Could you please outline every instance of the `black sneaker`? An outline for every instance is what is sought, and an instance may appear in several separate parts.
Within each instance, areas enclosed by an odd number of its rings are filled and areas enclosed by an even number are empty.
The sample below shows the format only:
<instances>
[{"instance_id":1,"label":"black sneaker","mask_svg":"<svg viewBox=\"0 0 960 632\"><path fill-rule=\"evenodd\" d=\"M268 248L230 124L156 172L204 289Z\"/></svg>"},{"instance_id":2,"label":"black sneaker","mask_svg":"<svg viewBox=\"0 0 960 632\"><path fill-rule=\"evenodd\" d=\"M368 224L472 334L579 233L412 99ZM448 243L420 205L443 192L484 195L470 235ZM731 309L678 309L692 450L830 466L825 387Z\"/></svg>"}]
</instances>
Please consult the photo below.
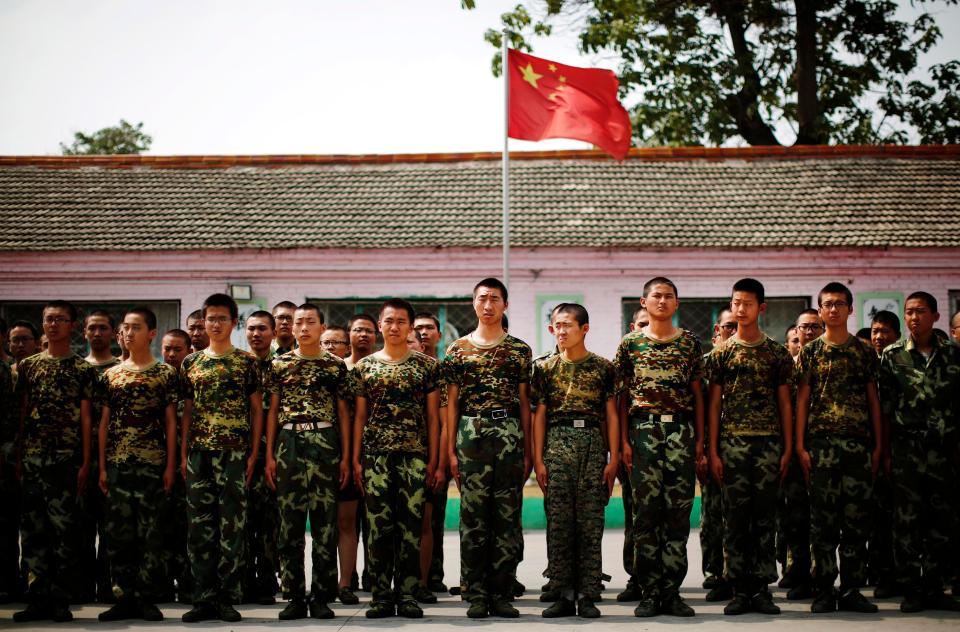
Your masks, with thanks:
<instances>
[{"instance_id":1,"label":"black sneaker","mask_svg":"<svg viewBox=\"0 0 960 632\"><path fill-rule=\"evenodd\" d=\"M394 616L395 612L394 604L390 602L381 601L377 601L371 603L365 614L366 618L373 619L380 619Z\"/></svg>"},{"instance_id":2,"label":"black sneaker","mask_svg":"<svg viewBox=\"0 0 960 632\"><path fill-rule=\"evenodd\" d=\"M278 619L283 621L290 620L297 620L307 618L308 611L306 603L303 599L296 598L290 600L284 608L278 613Z\"/></svg>"},{"instance_id":3,"label":"black sneaker","mask_svg":"<svg viewBox=\"0 0 960 632\"><path fill-rule=\"evenodd\" d=\"M467 613L468 618L475 619L485 618L489 616L489 609L487 601L481 598L471 600Z\"/></svg>"},{"instance_id":4,"label":"black sneaker","mask_svg":"<svg viewBox=\"0 0 960 632\"><path fill-rule=\"evenodd\" d=\"M752 609L751 599L748 595L741 593L736 593L733 598L724 608L724 614L731 616L741 615L750 612Z\"/></svg>"},{"instance_id":5,"label":"black sneaker","mask_svg":"<svg viewBox=\"0 0 960 632\"><path fill-rule=\"evenodd\" d=\"M449 589L449 594L453 596L458 596L462 595L462 587L460 586L451 586Z\"/></svg>"},{"instance_id":6,"label":"black sneaker","mask_svg":"<svg viewBox=\"0 0 960 632\"><path fill-rule=\"evenodd\" d=\"M403 601L397 607L397 614L402 617L413 619L423 618L424 612L415 601Z\"/></svg>"},{"instance_id":7,"label":"black sneaker","mask_svg":"<svg viewBox=\"0 0 960 632\"><path fill-rule=\"evenodd\" d=\"M30 603L24 610L13 613L13 620L18 623L31 622L49 620L53 617L50 609L37 603Z\"/></svg>"},{"instance_id":8,"label":"black sneaker","mask_svg":"<svg viewBox=\"0 0 960 632\"><path fill-rule=\"evenodd\" d=\"M548 588L543 591L539 597L539 601L545 603L554 602L558 601L561 597L561 590L554 588Z\"/></svg>"},{"instance_id":9,"label":"black sneaker","mask_svg":"<svg viewBox=\"0 0 960 632\"><path fill-rule=\"evenodd\" d=\"M418 584L413 593L415 600L420 603L429 604L437 604L437 597L425 586L421 584Z\"/></svg>"},{"instance_id":10,"label":"black sneaker","mask_svg":"<svg viewBox=\"0 0 960 632\"><path fill-rule=\"evenodd\" d=\"M767 590L762 590L751 597L751 609L758 613L769 615L777 615L781 614L781 609L773 603L773 599L771 593Z\"/></svg>"},{"instance_id":11,"label":"black sneaker","mask_svg":"<svg viewBox=\"0 0 960 632\"><path fill-rule=\"evenodd\" d=\"M577 610L573 601L564 597L559 597L552 605L542 611L542 618L556 618L573 616L577 614Z\"/></svg>"},{"instance_id":12,"label":"black sneaker","mask_svg":"<svg viewBox=\"0 0 960 632\"><path fill-rule=\"evenodd\" d=\"M820 591L813 601L810 610L813 613L829 613L837 610L837 596L836 591L832 588L828 588Z\"/></svg>"},{"instance_id":13,"label":"black sneaker","mask_svg":"<svg viewBox=\"0 0 960 632\"><path fill-rule=\"evenodd\" d=\"M917 613L926 609L925 600L920 593L913 591L908 591L905 596L900 605L901 612L906 613Z\"/></svg>"},{"instance_id":14,"label":"black sneaker","mask_svg":"<svg viewBox=\"0 0 960 632\"><path fill-rule=\"evenodd\" d=\"M812 585L809 583L799 583L786 592L786 598L790 601L807 599L814 596Z\"/></svg>"},{"instance_id":15,"label":"black sneaker","mask_svg":"<svg viewBox=\"0 0 960 632\"><path fill-rule=\"evenodd\" d=\"M318 619L331 619L335 617L335 613L324 600L311 600L309 604L309 613L311 618Z\"/></svg>"},{"instance_id":16,"label":"black sneaker","mask_svg":"<svg viewBox=\"0 0 960 632\"><path fill-rule=\"evenodd\" d=\"M514 578L512 585L512 597L520 597L524 595L526 588L525 586Z\"/></svg>"},{"instance_id":17,"label":"black sneaker","mask_svg":"<svg viewBox=\"0 0 960 632\"><path fill-rule=\"evenodd\" d=\"M67 601L62 601L58 602L54 602L50 614L50 619L55 622L59 623L72 621L74 617L70 609Z\"/></svg>"},{"instance_id":18,"label":"black sneaker","mask_svg":"<svg viewBox=\"0 0 960 632\"><path fill-rule=\"evenodd\" d=\"M705 577L702 583L702 588L709 590L714 588L721 579L721 578L715 575L710 574Z\"/></svg>"},{"instance_id":19,"label":"black sneaker","mask_svg":"<svg viewBox=\"0 0 960 632\"><path fill-rule=\"evenodd\" d=\"M659 605L656 598L649 596L641 599L634 611L634 617L646 618L653 617L657 615L659 611Z\"/></svg>"},{"instance_id":20,"label":"black sneaker","mask_svg":"<svg viewBox=\"0 0 960 632\"><path fill-rule=\"evenodd\" d=\"M599 610L595 605L594 600L588 597L581 597L577 603L577 615L581 618L598 618L602 615Z\"/></svg>"},{"instance_id":21,"label":"black sneaker","mask_svg":"<svg viewBox=\"0 0 960 632\"><path fill-rule=\"evenodd\" d=\"M489 611L491 616L506 618L515 618L519 617L519 611L514 607L510 603L506 598L496 598L490 602Z\"/></svg>"},{"instance_id":22,"label":"black sneaker","mask_svg":"<svg viewBox=\"0 0 960 632\"><path fill-rule=\"evenodd\" d=\"M923 602L926 609L950 611L960 611L960 601L955 597L949 596L940 591L923 596Z\"/></svg>"},{"instance_id":23,"label":"black sneaker","mask_svg":"<svg viewBox=\"0 0 960 632\"><path fill-rule=\"evenodd\" d=\"M708 602L730 601L734 595L732 585L727 581L721 578L715 583L713 588L707 592L704 599Z\"/></svg>"},{"instance_id":24,"label":"black sneaker","mask_svg":"<svg viewBox=\"0 0 960 632\"><path fill-rule=\"evenodd\" d=\"M141 619L145 621L155 622L162 621L164 617L157 605L150 603L142 603L140 606Z\"/></svg>"},{"instance_id":25,"label":"black sneaker","mask_svg":"<svg viewBox=\"0 0 960 632\"><path fill-rule=\"evenodd\" d=\"M448 587L440 580L434 580L428 581L427 587L431 592L438 593L445 593L448 591Z\"/></svg>"},{"instance_id":26,"label":"black sneaker","mask_svg":"<svg viewBox=\"0 0 960 632\"><path fill-rule=\"evenodd\" d=\"M695 611L687 604L683 601L678 593L661 601L659 613L679 617L691 617L695 616Z\"/></svg>"},{"instance_id":27,"label":"black sneaker","mask_svg":"<svg viewBox=\"0 0 960 632\"><path fill-rule=\"evenodd\" d=\"M338 594L338 598L341 603L345 605L355 605L359 603L359 599L350 587L345 586L340 588Z\"/></svg>"},{"instance_id":28,"label":"black sneaker","mask_svg":"<svg viewBox=\"0 0 960 632\"><path fill-rule=\"evenodd\" d=\"M779 588L788 590L798 585L798 581L793 574L789 573L785 573L776 586L780 587Z\"/></svg>"},{"instance_id":29,"label":"black sneaker","mask_svg":"<svg viewBox=\"0 0 960 632\"><path fill-rule=\"evenodd\" d=\"M232 604L226 603L221 603L219 606L219 619L224 622L239 622L242 618L240 612L235 609Z\"/></svg>"},{"instance_id":30,"label":"black sneaker","mask_svg":"<svg viewBox=\"0 0 960 632\"><path fill-rule=\"evenodd\" d=\"M857 589L850 589L843 593L837 601L837 610L844 611L872 614L878 612L878 607L874 604L870 603L864 595Z\"/></svg>"},{"instance_id":31,"label":"black sneaker","mask_svg":"<svg viewBox=\"0 0 960 632\"><path fill-rule=\"evenodd\" d=\"M616 600L619 602L639 601L642 597L642 590L637 584L628 582L624 590L617 595Z\"/></svg>"},{"instance_id":32,"label":"black sneaker","mask_svg":"<svg viewBox=\"0 0 960 632\"><path fill-rule=\"evenodd\" d=\"M98 615L98 620L102 622L108 622L135 619L141 619L142 613L140 608L133 602L129 599L121 599L114 605Z\"/></svg>"},{"instance_id":33,"label":"black sneaker","mask_svg":"<svg viewBox=\"0 0 960 632\"><path fill-rule=\"evenodd\" d=\"M181 618L182 622L187 623L193 623L211 620L215 620L219 618L218 610L211 604L199 602L195 604L192 608L183 614Z\"/></svg>"}]
</instances>

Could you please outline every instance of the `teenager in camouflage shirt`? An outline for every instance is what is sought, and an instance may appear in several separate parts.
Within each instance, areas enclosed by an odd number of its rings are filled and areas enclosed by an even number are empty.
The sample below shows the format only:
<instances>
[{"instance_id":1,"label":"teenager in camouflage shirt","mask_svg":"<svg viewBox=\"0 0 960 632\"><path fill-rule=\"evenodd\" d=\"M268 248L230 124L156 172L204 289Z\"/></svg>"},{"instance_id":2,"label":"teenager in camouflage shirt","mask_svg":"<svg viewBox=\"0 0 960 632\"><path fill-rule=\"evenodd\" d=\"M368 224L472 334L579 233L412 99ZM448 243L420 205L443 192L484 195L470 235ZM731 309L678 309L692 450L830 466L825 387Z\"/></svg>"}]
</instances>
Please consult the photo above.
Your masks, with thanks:
<instances>
[{"instance_id":1,"label":"teenager in camouflage shirt","mask_svg":"<svg viewBox=\"0 0 960 632\"><path fill-rule=\"evenodd\" d=\"M70 350L70 336L77 319L76 307L63 301L52 301L43 308L43 329L49 345L47 350L20 360L17 369L16 398L21 403L18 437L17 469L21 473L22 495L21 540L23 560L29 571L26 609L14 614L14 621L25 622L49 619L59 622L73 619L68 605L71 590L78 584L78 517L77 500L84 493L90 469L91 409L96 373L84 359Z\"/></svg>"},{"instance_id":2,"label":"teenager in camouflage shirt","mask_svg":"<svg viewBox=\"0 0 960 632\"><path fill-rule=\"evenodd\" d=\"M733 285L731 308L738 322L737 334L713 350L708 357L707 376L710 382L709 443L711 472L722 487L728 577L734 589L734 598L724 609L724 614L737 615L752 611L767 614L780 614L780 609L773 602L767 586L777 578L775 542L776 494L792 457L792 409L789 392L795 364L786 348L760 330L758 319L766 310L764 287L759 281L747 278Z\"/></svg>"},{"instance_id":3,"label":"teenager in camouflage shirt","mask_svg":"<svg viewBox=\"0 0 960 632\"><path fill-rule=\"evenodd\" d=\"M502 322L508 303L507 289L498 279L488 278L479 282L473 290L473 306L478 318L476 331L451 343L444 357L444 380L448 387L447 449L451 472L461 490L460 529L461 582L464 599L470 603L467 614L471 618L483 618L491 615L513 618L520 612L510 604L522 543L520 520L523 482L531 469L529 382L532 353L528 345L503 331Z\"/></svg>"},{"instance_id":4,"label":"teenager in camouflage shirt","mask_svg":"<svg viewBox=\"0 0 960 632\"><path fill-rule=\"evenodd\" d=\"M293 332L299 347L273 360L266 382L271 401L267 424L267 453L266 472L267 484L276 489L281 521L279 544L283 593L291 602L278 614L281 621L304 618L308 611L304 571L305 529L309 517L312 539L312 575L309 614L316 619L333 618L334 614L327 604L337 597L337 491L349 483L349 457L350 423L347 399L350 394L346 365L341 359L323 350L320 343L324 327L319 307L306 302L295 310Z\"/></svg>"},{"instance_id":5,"label":"teenager in camouflage shirt","mask_svg":"<svg viewBox=\"0 0 960 632\"><path fill-rule=\"evenodd\" d=\"M98 435L99 487L106 498L106 519L107 547L117 603L98 617L102 621L117 621L127 619L162 620L163 616L156 604L161 596L158 592L164 572L163 534L156 518L162 510L165 495L170 493L175 479L176 435L177 371L152 356L150 345L156 334L156 316L147 308L136 308L126 313L121 324L121 334L130 353L129 358L119 365L107 370L103 377L104 400Z\"/></svg>"},{"instance_id":6,"label":"teenager in camouflage shirt","mask_svg":"<svg viewBox=\"0 0 960 632\"><path fill-rule=\"evenodd\" d=\"M547 521L548 577L560 592L559 599L542 613L545 619L578 614L582 618L595 618L601 615L595 604L601 593L602 562L601 545L604 522L604 509L617 475L620 437L617 414L617 374L611 362L587 350L583 340L590 326L588 312L579 304L562 303L553 310L550 329L556 339L561 352L534 363L531 381L531 399L537 406L533 426L533 459L538 482L545 495Z\"/></svg>"},{"instance_id":7,"label":"teenager in camouflage shirt","mask_svg":"<svg viewBox=\"0 0 960 632\"><path fill-rule=\"evenodd\" d=\"M633 613L639 617L650 617L660 614L689 617L696 613L680 597L679 590L688 568L686 546L695 491L696 466L703 460L702 350L698 340L691 332L673 327L672 319L679 303L676 286L667 278L657 277L644 284L642 303L648 312L650 323L646 328L627 334L619 345L614 362L624 387L623 407L628 410L626 428L621 429L624 459L630 474L634 505L635 574L644 595Z\"/></svg>"},{"instance_id":8,"label":"teenager in camouflage shirt","mask_svg":"<svg viewBox=\"0 0 960 632\"><path fill-rule=\"evenodd\" d=\"M383 618L397 614L410 619L424 616L414 597L420 578L420 536L427 489L440 486L445 477L438 468L439 420L438 363L424 354L410 350L406 344L407 336L412 329L415 313L411 305L402 299L390 299L380 309L379 327L384 339L384 349L360 360L353 368L356 398L356 417L353 432L352 457L355 481L361 482L369 527L367 568L372 586L372 603L365 615L369 618Z\"/></svg>"},{"instance_id":9,"label":"teenager in camouflage shirt","mask_svg":"<svg viewBox=\"0 0 960 632\"><path fill-rule=\"evenodd\" d=\"M181 468L186 478L188 521L188 548L194 583L193 608L182 615L183 621L189 623L213 619L229 622L240 621L241 615L232 605L241 602L244 564L246 493L256 463L262 429L261 378L257 359L252 354L232 347L230 335L237 325L238 309L234 300L225 294L213 294L205 300L202 313L210 343L203 351L193 353L184 360L181 373L184 403L182 423Z\"/></svg>"},{"instance_id":10,"label":"teenager in camouflage shirt","mask_svg":"<svg viewBox=\"0 0 960 632\"><path fill-rule=\"evenodd\" d=\"M868 613L877 613L877 606L868 602L858 590L867 580L867 539L869 535L872 480L880 464L881 454L880 406L877 391L878 358L871 344L847 332L847 321L852 312L852 292L843 284L834 282L826 285L818 295L818 306L827 330L822 336L802 347L797 364L798 385L796 419L796 453L810 490L810 542L817 593L810 610L817 613L841 610ZM839 548L840 595L833 586L839 572L836 557Z\"/></svg>"}]
</instances>

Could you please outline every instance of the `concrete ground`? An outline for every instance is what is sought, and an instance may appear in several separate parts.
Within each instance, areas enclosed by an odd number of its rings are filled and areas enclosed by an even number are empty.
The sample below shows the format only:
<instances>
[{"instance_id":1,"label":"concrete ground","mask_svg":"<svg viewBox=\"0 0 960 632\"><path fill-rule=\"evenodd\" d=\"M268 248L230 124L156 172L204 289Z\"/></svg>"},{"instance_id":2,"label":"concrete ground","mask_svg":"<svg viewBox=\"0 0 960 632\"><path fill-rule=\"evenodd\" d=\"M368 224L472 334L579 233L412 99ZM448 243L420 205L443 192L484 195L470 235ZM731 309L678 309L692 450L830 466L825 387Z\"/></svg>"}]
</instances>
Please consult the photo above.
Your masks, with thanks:
<instances>
[{"instance_id":1,"label":"concrete ground","mask_svg":"<svg viewBox=\"0 0 960 632\"><path fill-rule=\"evenodd\" d=\"M351 607L331 603L337 615L334 620L320 621L309 619L291 622L279 622L276 617L283 604L267 607L254 605L238 607L245 619L237 624L214 622L190 625L181 624L180 616L188 607L178 604L162 604L161 608L168 619L159 624L132 622L120 624L99 623L96 618L105 606L87 605L74 608L75 621L68 624L36 624L17 626L10 618L20 604L0 606L0 628L21 629L88 629L101 631L134 628L138 631L204 629L255 631L308 627L331 630L381 630L398 627L416 628L427 626L434 632L455 632L468 625L487 630L510 630L522 622L526 631L534 632L533 625L544 631L581 630L588 625L598 632L638 632L655 629L665 630L685 626L704 632L719 630L735 632L738 625L762 626L766 629L821 631L839 629L855 632L922 630L960 630L960 613L930 612L906 616L898 611L898 600L879 601L880 612L875 615L840 613L813 616L809 612L810 601L787 602L782 590L775 590L775 600L784 612L777 618L752 614L729 618L722 614L723 603L709 604L704 601L698 534L693 531L688 546L690 565L682 595L698 614L692 619L680 619L661 616L653 619L638 619L633 616L634 603L618 604L614 598L627 582L621 563L622 531L607 531L604 540L604 571L613 577L599 606L603 616L598 620L565 619L543 620L540 615L544 605L538 601L540 587L545 581L541 574L546 564L545 531L530 531L525 534L525 558L519 569L519 580L529 588L526 594L514 603L521 613L520 620L495 619L471 620L466 617L466 607L459 597L441 596L438 604L424 607L426 617L420 621L395 618L373 621L365 619L364 612L369 601L369 593L359 593L361 604ZM458 535L448 531L445 540L447 584L459 578Z\"/></svg>"}]
</instances>

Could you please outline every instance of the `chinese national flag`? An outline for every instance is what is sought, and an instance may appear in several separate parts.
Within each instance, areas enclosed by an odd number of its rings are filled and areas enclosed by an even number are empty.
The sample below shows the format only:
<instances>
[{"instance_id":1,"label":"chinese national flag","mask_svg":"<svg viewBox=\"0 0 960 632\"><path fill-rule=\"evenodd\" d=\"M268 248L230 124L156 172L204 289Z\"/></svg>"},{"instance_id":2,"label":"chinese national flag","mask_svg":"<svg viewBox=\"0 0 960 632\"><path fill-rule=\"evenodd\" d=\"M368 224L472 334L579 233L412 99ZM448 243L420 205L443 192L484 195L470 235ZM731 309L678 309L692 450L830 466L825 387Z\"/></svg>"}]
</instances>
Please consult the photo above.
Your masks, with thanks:
<instances>
[{"instance_id":1,"label":"chinese national flag","mask_svg":"<svg viewBox=\"0 0 960 632\"><path fill-rule=\"evenodd\" d=\"M567 138L585 141L596 145L619 160L624 159L630 146L631 126L628 114L617 99L618 81L613 71L601 69L586 69L559 64L510 49L508 53L509 91L509 113L508 136L516 139L536 141L548 138Z\"/></svg>"}]
</instances>

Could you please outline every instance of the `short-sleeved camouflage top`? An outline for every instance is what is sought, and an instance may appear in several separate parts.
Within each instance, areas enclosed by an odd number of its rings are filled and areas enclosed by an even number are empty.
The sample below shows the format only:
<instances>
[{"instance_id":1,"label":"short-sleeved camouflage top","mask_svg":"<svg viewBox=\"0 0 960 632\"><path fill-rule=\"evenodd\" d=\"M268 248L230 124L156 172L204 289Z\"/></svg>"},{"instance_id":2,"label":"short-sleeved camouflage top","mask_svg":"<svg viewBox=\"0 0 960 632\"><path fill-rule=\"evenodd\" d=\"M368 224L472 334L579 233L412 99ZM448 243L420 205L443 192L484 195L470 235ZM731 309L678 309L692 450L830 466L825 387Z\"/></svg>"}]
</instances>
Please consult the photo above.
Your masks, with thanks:
<instances>
[{"instance_id":1,"label":"short-sleeved camouflage top","mask_svg":"<svg viewBox=\"0 0 960 632\"><path fill-rule=\"evenodd\" d=\"M531 400L546 404L548 418L562 414L580 414L594 418L605 419L606 401L615 396L618 392L616 373L612 362L591 352L585 357L575 362L566 360L559 354L547 356L534 362L531 380Z\"/></svg>"},{"instance_id":2,"label":"short-sleeved camouflage top","mask_svg":"<svg viewBox=\"0 0 960 632\"><path fill-rule=\"evenodd\" d=\"M79 457L82 444L80 430L80 416L81 400L92 400L97 377L94 368L77 354L59 358L50 356L47 351L22 359L18 365L17 395L26 397L26 415L24 421L23 454L25 458L37 458L58 461Z\"/></svg>"},{"instance_id":3,"label":"short-sleeved camouflage top","mask_svg":"<svg viewBox=\"0 0 960 632\"><path fill-rule=\"evenodd\" d=\"M97 380L95 381L93 397L91 401L91 420L92 426L95 430L100 422L106 398L106 385L103 377L107 370L120 364L122 360L117 357L111 357L111 359L100 364L90 363L96 372L97 376ZM96 432L94 429L94 439L91 443L91 450L95 460L97 455L96 438Z\"/></svg>"},{"instance_id":4,"label":"short-sleeved camouflage top","mask_svg":"<svg viewBox=\"0 0 960 632\"><path fill-rule=\"evenodd\" d=\"M427 395L437 389L439 365L437 361L421 353L411 351L402 361L391 361L384 359L377 352L357 362L353 369L356 396L367 399L367 417L362 434L362 448L365 453L387 453L396 452L426 455L428 446L426 408Z\"/></svg>"},{"instance_id":5,"label":"short-sleeved camouflage top","mask_svg":"<svg viewBox=\"0 0 960 632\"><path fill-rule=\"evenodd\" d=\"M178 397L178 374L174 368L157 360L151 367L138 370L122 365L112 367L105 372L102 379L105 393L105 404L110 410L106 449L107 461L112 464L132 462L161 466L166 463L166 409L169 404L176 404Z\"/></svg>"},{"instance_id":6,"label":"short-sleeved camouflage top","mask_svg":"<svg viewBox=\"0 0 960 632\"><path fill-rule=\"evenodd\" d=\"M352 392L348 387L348 374L345 363L339 358L325 351L316 356L303 356L297 351L292 351L273 359L266 382L266 387L271 396L276 393L280 398L278 422L281 426L288 423L329 422L337 424L337 400L351 398Z\"/></svg>"},{"instance_id":7,"label":"short-sleeved camouflage top","mask_svg":"<svg viewBox=\"0 0 960 632\"><path fill-rule=\"evenodd\" d=\"M263 393L262 401L262 405L264 413L264 423L266 420L266 415L270 405L270 397L268 391L268 385L272 364L274 360L279 355L271 348L265 357L261 358L257 357L258 366L261 378L261 389ZM262 438L265 442L265 431Z\"/></svg>"},{"instance_id":8,"label":"short-sleeved camouflage top","mask_svg":"<svg viewBox=\"0 0 960 632\"><path fill-rule=\"evenodd\" d=\"M871 433L867 395L867 384L878 380L879 360L874 349L870 343L850 335L845 343L838 345L831 343L822 336L808 343L801 349L796 367L798 379L810 385L810 396L807 425L809 434L827 433L833 435L842 435L864 437Z\"/></svg>"},{"instance_id":9,"label":"short-sleeved camouflage top","mask_svg":"<svg viewBox=\"0 0 960 632\"><path fill-rule=\"evenodd\" d=\"M945 438L945 444L956 440L960 429L960 397L960 346L939 340L934 336L932 353L927 359L918 351L912 338L896 342L884 349L881 360L880 377L880 398L883 409L890 421L892 433L934 432Z\"/></svg>"},{"instance_id":10,"label":"short-sleeved camouflage top","mask_svg":"<svg viewBox=\"0 0 960 632\"><path fill-rule=\"evenodd\" d=\"M234 348L218 356L208 349L190 354L182 363L181 380L184 400L193 400L193 411L190 423L190 447L203 450L248 449L250 426L250 397L262 389L258 359L251 353Z\"/></svg>"},{"instance_id":11,"label":"short-sleeved camouflage top","mask_svg":"<svg viewBox=\"0 0 960 632\"><path fill-rule=\"evenodd\" d=\"M780 434L780 418L777 391L781 385L790 385L793 379L794 362L785 346L765 335L758 343L745 343L735 336L717 346L708 356L707 374L711 384L722 385L721 434L747 436L775 436Z\"/></svg>"},{"instance_id":12,"label":"short-sleeved camouflage top","mask_svg":"<svg viewBox=\"0 0 960 632\"><path fill-rule=\"evenodd\" d=\"M645 412L660 414L673 414L693 411L694 399L690 384L702 379L703 370L701 345L694 334L681 328L672 339L663 341L652 338L641 330L628 333L622 340L616 353L614 363L621 381L630 398L629 414Z\"/></svg>"},{"instance_id":13,"label":"short-sleeved camouflage top","mask_svg":"<svg viewBox=\"0 0 960 632\"><path fill-rule=\"evenodd\" d=\"M452 342L446 351L443 366L444 381L449 385L456 385L459 389L459 411L466 412L519 408L519 385L529 381L533 353L527 344L515 337L506 334L499 342L491 345L479 345L469 334Z\"/></svg>"}]
</instances>

